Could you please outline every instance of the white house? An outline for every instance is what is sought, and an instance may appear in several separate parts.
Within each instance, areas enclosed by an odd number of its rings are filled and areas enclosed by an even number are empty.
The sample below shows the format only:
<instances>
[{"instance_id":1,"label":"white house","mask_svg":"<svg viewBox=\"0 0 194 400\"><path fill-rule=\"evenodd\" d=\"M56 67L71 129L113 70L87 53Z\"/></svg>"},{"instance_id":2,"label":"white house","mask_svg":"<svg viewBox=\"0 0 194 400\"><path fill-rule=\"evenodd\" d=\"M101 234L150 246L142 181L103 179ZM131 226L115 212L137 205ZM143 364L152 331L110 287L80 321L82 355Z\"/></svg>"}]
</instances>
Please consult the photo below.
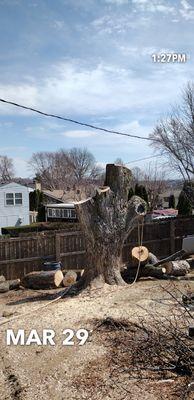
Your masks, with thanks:
<instances>
[{"instance_id":1,"label":"white house","mask_svg":"<svg viewBox=\"0 0 194 400\"><path fill-rule=\"evenodd\" d=\"M20 184L13 182L9 183L3 184L0 185L0 231L2 227L12 226L29 225L29 188Z\"/></svg>"}]
</instances>

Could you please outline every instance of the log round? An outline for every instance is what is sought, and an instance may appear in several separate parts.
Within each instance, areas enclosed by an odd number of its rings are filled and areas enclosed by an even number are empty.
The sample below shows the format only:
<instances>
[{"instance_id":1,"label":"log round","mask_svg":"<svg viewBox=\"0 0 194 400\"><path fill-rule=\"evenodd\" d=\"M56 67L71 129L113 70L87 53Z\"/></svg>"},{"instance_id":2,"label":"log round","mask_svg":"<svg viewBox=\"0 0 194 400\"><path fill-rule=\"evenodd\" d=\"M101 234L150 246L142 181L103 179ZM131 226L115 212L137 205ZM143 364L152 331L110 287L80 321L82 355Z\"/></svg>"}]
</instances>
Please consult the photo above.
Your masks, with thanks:
<instances>
[{"instance_id":1,"label":"log round","mask_svg":"<svg viewBox=\"0 0 194 400\"><path fill-rule=\"evenodd\" d=\"M36 289L46 289L55 288L59 287L62 283L63 279L63 274L61 270L55 270L51 271L35 271L30 273L26 275L25 276L22 281L22 285L27 288Z\"/></svg>"},{"instance_id":2,"label":"log round","mask_svg":"<svg viewBox=\"0 0 194 400\"><path fill-rule=\"evenodd\" d=\"M141 261L139 262L144 262L148 260L149 253L148 249L144 246L137 246L132 249L132 258L138 261L138 262Z\"/></svg>"},{"instance_id":3,"label":"log round","mask_svg":"<svg viewBox=\"0 0 194 400\"><path fill-rule=\"evenodd\" d=\"M76 282L77 278L77 273L75 271L71 270L69 271L65 274L65 275L63 279L63 286L66 287L70 286Z\"/></svg>"}]
</instances>

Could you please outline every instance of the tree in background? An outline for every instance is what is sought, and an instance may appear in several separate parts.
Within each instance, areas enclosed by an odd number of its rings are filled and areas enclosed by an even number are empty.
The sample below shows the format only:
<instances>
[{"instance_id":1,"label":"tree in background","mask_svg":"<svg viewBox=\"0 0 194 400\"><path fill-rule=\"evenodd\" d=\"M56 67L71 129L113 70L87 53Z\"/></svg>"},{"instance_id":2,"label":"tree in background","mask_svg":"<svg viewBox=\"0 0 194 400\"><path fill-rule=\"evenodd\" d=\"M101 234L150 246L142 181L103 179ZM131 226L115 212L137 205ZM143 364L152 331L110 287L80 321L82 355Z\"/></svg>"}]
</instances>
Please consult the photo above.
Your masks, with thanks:
<instances>
[{"instance_id":1,"label":"tree in background","mask_svg":"<svg viewBox=\"0 0 194 400\"><path fill-rule=\"evenodd\" d=\"M147 191L149 208L151 211L155 209L157 207L158 203L159 196L166 188L166 184L165 175L166 173L163 167L156 162L155 164L151 163L148 166L145 171L142 171L142 181Z\"/></svg>"},{"instance_id":2,"label":"tree in background","mask_svg":"<svg viewBox=\"0 0 194 400\"><path fill-rule=\"evenodd\" d=\"M139 196L140 197L146 201L147 204L148 202L148 196L145 186L141 185L140 185L137 183L136 182L135 189L135 195Z\"/></svg>"},{"instance_id":3,"label":"tree in background","mask_svg":"<svg viewBox=\"0 0 194 400\"><path fill-rule=\"evenodd\" d=\"M72 176L74 181L79 184L85 180L94 180L98 177L101 172L101 169L97 166L96 161L92 153L90 152L85 148L84 149L78 148L73 148L67 153L69 167L72 169Z\"/></svg>"},{"instance_id":4,"label":"tree in background","mask_svg":"<svg viewBox=\"0 0 194 400\"><path fill-rule=\"evenodd\" d=\"M194 83L189 82L183 90L182 93L182 101L180 105L173 108L170 115L166 118L161 120L156 127L150 137L152 140L152 145L168 158L168 160L172 168L182 175L184 180L190 180L194 173Z\"/></svg>"},{"instance_id":5,"label":"tree in background","mask_svg":"<svg viewBox=\"0 0 194 400\"><path fill-rule=\"evenodd\" d=\"M67 151L63 149L55 152L38 152L33 154L30 163L31 166L38 177L44 188L51 190L55 189L59 189L66 190L68 186L71 188L75 185L88 185L94 182L99 178L102 171L100 167L98 166L92 153L85 149L75 148L70 149L72 150Z\"/></svg>"},{"instance_id":6,"label":"tree in background","mask_svg":"<svg viewBox=\"0 0 194 400\"><path fill-rule=\"evenodd\" d=\"M132 199L131 198L135 193L132 187L130 187L128 195L128 200Z\"/></svg>"},{"instance_id":7,"label":"tree in background","mask_svg":"<svg viewBox=\"0 0 194 400\"><path fill-rule=\"evenodd\" d=\"M173 208L174 210L175 206L175 198L174 194L171 194L169 197L169 208Z\"/></svg>"},{"instance_id":8,"label":"tree in background","mask_svg":"<svg viewBox=\"0 0 194 400\"><path fill-rule=\"evenodd\" d=\"M44 196L43 192L39 190L34 190L32 193L31 191L29 196L30 200L30 211L36 211L38 212L37 217L37 221L40 222L45 221L45 208L43 204Z\"/></svg>"},{"instance_id":9,"label":"tree in background","mask_svg":"<svg viewBox=\"0 0 194 400\"><path fill-rule=\"evenodd\" d=\"M179 196L177 207L179 216L180 215L192 215L192 206L191 202L188 197L184 190L182 190Z\"/></svg>"},{"instance_id":10,"label":"tree in background","mask_svg":"<svg viewBox=\"0 0 194 400\"><path fill-rule=\"evenodd\" d=\"M7 182L11 181L14 177L14 172L13 161L12 159L7 157L8 156L1 156L0 154L0 181L3 182Z\"/></svg>"}]
</instances>

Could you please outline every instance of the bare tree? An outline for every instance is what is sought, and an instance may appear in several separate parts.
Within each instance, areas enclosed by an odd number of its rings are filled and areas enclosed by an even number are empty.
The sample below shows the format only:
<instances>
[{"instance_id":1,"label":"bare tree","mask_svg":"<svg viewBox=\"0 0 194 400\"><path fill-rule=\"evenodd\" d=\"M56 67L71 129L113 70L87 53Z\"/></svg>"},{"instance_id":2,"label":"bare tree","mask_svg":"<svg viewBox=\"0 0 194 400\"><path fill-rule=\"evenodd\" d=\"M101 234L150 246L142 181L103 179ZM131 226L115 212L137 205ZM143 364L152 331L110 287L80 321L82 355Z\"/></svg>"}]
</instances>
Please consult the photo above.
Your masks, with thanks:
<instances>
[{"instance_id":1,"label":"bare tree","mask_svg":"<svg viewBox=\"0 0 194 400\"><path fill-rule=\"evenodd\" d=\"M123 160L122 159L118 157L117 159L116 157L116 161L115 159L114 164L120 165L124 166L125 164Z\"/></svg>"},{"instance_id":2,"label":"bare tree","mask_svg":"<svg viewBox=\"0 0 194 400\"><path fill-rule=\"evenodd\" d=\"M182 101L180 105L173 108L169 117L161 120L156 127L150 137L152 140L152 145L166 155L172 168L173 168L181 174L184 180L190 180L194 173L194 83L189 82L183 90L182 93Z\"/></svg>"},{"instance_id":3,"label":"bare tree","mask_svg":"<svg viewBox=\"0 0 194 400\"><path fill-rule=\"evenodd\" d=\"M30 161L30 164L34 171L36 175L40 180L45 188L52 190L55 189L65 189L66 185L68 185L69 181L70 169L67 154L61 150L57 152L38 152L33 154Z\"/></svg>"},{"instance_id":4,"label":"bare tree","mask_svg":"<svg viewBox=\"0 0 194 400\"><path fill-rule=\"evenodd\" d=\"M38 152L33 154L31 159L30 164L33 169L35 173L39 178L43 184L45 188L52 190L55 189L61 189L65 190L68 186L72 187L76 185L88 185L94 182L100 176L101 170L96 163L94 156L86 149L73 148L69 151L62 149L55 152Z\"/></svg>"},{"instance_id":5,"label":"bare tree","mask_svg":"<svg viewBox=\"0 0 194 400\"><path fill-rule=\"evenodd\" d=\"M8 156L1 156L0 154L0 181L3 182L8 182L13 179L14 175L13 159L12 161L12 159L7 157Z\"/></svg>"},{"instance_id":6,"label":"bare tree","mask_svg":"<svg viewBox=\"0 0 194 400\"><path fill-rule=\"evenodd\" d=\"M99 175L101 171L100 167L97 166L96 163L95 159L92 153L90 152L85 148L84 149L78 148L72 148L68 153L68 161L71 168L73 172L74 178L76 183L81 183L83 180L88 179L96 179Z\"/></svg>"},{"instance_id":7,"label":"bare tree","mask_svg":"<svg viewBox=\"0 0 194 400\"><path fill-rule=\"evenodd\" d=\"M142 181L145 186L148 195L149 205L150 210L152 210L157 206L159 195L165 190L167 185L165 180L165 176L166 172L162 166L159 166L157 162L153 163L149 163L148 167L147 168L144 172L142 177Z\"/></svg>"},{"instance_id":8,"label":"bare tree","mask_svg":"<svg viewBox=\"0 0 194 400\"><path fill-rule=\"evenodd\" d=\"M132 169L131 167L132 176L133 180L132 178L133 185L131 186L135 186L135 184L140 182L142 179L142 170L138 167L133 167Z\"/></svg>"}]
</instances>

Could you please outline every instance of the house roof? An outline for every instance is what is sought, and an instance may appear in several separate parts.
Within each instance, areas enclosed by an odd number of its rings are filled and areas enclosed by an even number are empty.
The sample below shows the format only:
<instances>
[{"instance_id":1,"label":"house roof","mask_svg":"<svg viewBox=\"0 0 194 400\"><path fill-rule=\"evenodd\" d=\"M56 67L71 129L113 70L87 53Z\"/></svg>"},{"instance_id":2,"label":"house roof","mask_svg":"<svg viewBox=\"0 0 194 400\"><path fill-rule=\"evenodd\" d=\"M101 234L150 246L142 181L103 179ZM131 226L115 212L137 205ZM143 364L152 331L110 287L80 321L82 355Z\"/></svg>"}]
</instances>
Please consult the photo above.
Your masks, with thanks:
<instances>
[{"instance_id":1,"label":"house roof","mask_svg":"<svg viewBox=\"0 0 194 400\"><path fill-rule=\"evenodd\" d=\"M170 208L168 209L161 209L153 210L153 214L155 215L162 216L176 216L178 214L178 210Z\"/></svg>"},{"instance_id":2,"label":"house roof","mask_svg":"<svg viewBox=\"0 0 194 400\"><path fill-rule=\"evenodd\" d=\"M24 187L30 191L31 191L35 190L25 185L18 183L14 181L12 181L8 182L0 183L0 189L1 187L14 186L12 185L19 187Z\"/></svg>"},{"instance_id":3,"label":"house roof","mask_svg":"<svg viewBox=\"0 0 194 400\"><path fill-rule=\"evenodd\" d=\"M68 191L60 190L43 190L43 193L48 196L54 199L59 200L63 203L75 203L76 201L86 199L86 197L85 193L81 192L81 190L80 189L78 194L78 188L77 190L73 190L73 189Z\"/></svg>"}]
</instances>

